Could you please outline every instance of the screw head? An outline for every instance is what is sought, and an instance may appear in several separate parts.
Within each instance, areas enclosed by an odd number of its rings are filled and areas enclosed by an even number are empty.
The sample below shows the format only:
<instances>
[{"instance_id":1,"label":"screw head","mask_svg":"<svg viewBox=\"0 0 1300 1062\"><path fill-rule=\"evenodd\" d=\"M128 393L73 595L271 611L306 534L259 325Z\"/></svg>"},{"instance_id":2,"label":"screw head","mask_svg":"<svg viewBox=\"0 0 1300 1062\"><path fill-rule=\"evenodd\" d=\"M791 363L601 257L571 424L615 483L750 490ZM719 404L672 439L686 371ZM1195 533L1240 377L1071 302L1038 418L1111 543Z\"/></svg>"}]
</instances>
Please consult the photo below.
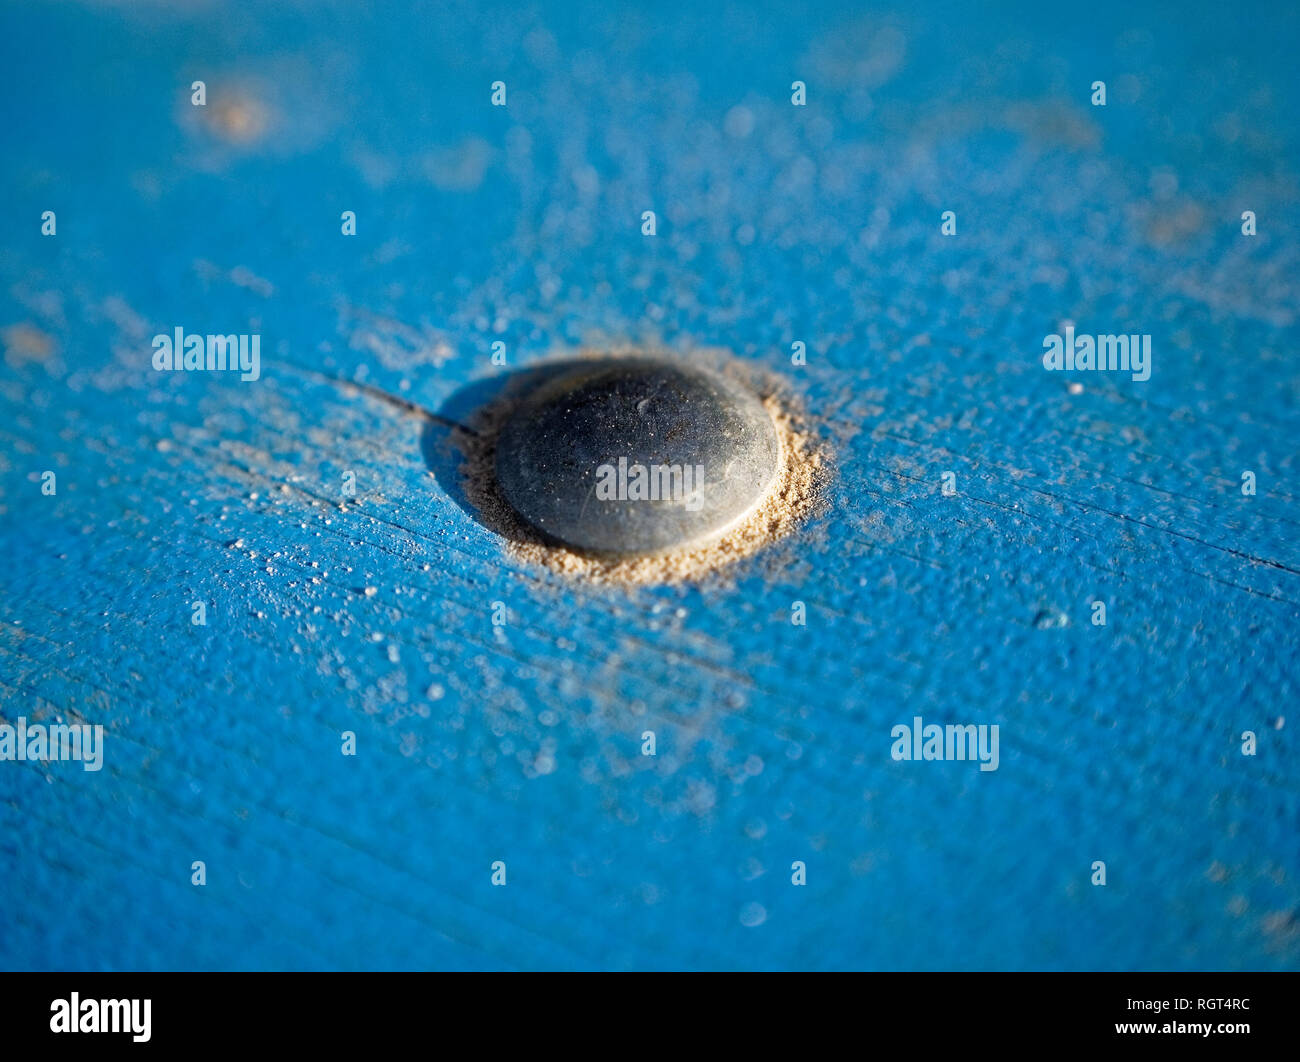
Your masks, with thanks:
<instances>
[{"instance_id":1,"label":"screw head","mask_svg":"<svg viewBox=\"0 0 1300 1062\"><path fill-rule=\"evenodd\" d=\"M498 435L495 468L499 492L525 522L551 540L591 553L621 555L655 554L704 543L731 528L761 501L777 474L781 446L771 416L753 393L715 373L663 359L622 358L573 365L541 383L515 410Z\"/></svg>"}]
</instances>

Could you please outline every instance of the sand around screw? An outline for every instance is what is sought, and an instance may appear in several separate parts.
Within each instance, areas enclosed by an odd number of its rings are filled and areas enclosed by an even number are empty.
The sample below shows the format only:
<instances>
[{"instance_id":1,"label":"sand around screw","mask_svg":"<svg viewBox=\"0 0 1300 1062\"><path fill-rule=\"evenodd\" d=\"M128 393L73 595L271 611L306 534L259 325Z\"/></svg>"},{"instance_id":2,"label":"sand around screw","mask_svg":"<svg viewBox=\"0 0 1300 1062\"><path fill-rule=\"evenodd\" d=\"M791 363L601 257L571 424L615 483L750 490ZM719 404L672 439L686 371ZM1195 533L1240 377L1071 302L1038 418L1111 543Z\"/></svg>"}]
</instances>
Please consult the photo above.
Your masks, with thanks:
<instances>
[{"instance_id":1,"label":"sand around screw","mask_svg":"<svg viewBox=\"0 0 1300 1062\"><path fill-rule=\"evenodd\" d=\"M620 558L589 554L547 541L528 525L501 496L495 478L495 444L500 431L524 396L512 388L482 409L464 426L451 431L451 441L462 454L463 491L484 524L505 539L509 553L516 559L591 583L629 586L703 581L714 577L734 561L754 555L773 542L791 535L802 523L825 508L824 491L831 469L829 446L814 433L808 416L782 381L716 351L692 352L691 361L737 380L758 395L774 423L782 449L777 472L764 497L723 535L699 545L657 555ZM645 356L646 350L580 351L576 357Z\"/></svg>"}]
</instances>

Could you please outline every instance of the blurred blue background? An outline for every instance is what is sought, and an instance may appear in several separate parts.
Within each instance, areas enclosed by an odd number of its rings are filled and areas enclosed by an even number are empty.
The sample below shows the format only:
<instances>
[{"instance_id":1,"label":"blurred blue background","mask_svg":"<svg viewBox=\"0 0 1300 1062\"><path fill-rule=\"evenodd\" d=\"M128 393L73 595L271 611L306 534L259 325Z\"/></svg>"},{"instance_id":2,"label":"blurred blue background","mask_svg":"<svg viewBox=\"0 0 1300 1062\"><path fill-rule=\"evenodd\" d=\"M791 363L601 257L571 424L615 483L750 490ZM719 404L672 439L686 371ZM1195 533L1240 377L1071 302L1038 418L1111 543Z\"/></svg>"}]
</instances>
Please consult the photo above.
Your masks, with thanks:
<instances>
[{"instance_id":1,"label":"blurred blue background","mask_svg":"<svg viewBox=\"0 0 1300 1062\"><path fill-rule=\"evenodd\" d=\"M1271 969L1300 967L1296 664L1300 625L1297 181L1296 5L1104 4L1052 14L1033 4L908 6L727 4L241 4L10 3L0 9L0 196L8 222L0 249L0 718L103 724L105 768L0 762L0 966L47 969L1012 969ZM489 375L498 339L513 370L555 351L610 342L722 348L789 379L837 457L828 510L799 534L704 586L599 590L521 565L432 478L420 451L424 422L352 381L434 410ZM1069 320L1082 332L1152 334L1153 378L1044 373L1041 340ZM151 336L174 329L262 335L260 381L153 372ZM999 724L1001 767L892 761L890 729L912 721ZM642 731L656 731L658 756L640 756Z\"/></svg>"}]
</instances>

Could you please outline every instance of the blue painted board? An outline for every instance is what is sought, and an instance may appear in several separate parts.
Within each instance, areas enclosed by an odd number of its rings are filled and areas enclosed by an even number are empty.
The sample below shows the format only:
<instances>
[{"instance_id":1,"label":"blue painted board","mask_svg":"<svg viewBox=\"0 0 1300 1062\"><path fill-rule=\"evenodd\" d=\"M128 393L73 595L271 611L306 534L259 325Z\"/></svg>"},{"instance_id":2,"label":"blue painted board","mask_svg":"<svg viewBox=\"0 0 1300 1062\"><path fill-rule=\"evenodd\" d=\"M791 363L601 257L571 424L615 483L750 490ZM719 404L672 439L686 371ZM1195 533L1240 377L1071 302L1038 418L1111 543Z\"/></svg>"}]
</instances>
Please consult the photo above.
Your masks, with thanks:
<instances>
[{"instance_id":1,"label":"blue painted board","mask_svg":"<svg viewBox=\"0 0 1300 1062\"><path fill-rule=\"evenodd\" d=\"M0 967L47 969L1231 969L1300 967L1296 663L1300 623L1296 46L1295 5L936 6L697 4L432 5L370 12L358 4L10 5L1 8L0 272L0 717L103 725L104 768L0 762ZM519 563L463 503L446 434L502 376L555 352L610 342L661 343L684 358L713 346L787 377L836 455L828 509L797 535L704 585L600 590ZM1070 320L1083 332L1151 335L1152 378L1045 372L1042 341ZM151 338L175 329L261 336L260 379L153 371ZM923 721L999 725L1000 766L892 760L893 727ZM642 731L656 731L658 756L640 755Z\"/></svg>"}]
</instances>

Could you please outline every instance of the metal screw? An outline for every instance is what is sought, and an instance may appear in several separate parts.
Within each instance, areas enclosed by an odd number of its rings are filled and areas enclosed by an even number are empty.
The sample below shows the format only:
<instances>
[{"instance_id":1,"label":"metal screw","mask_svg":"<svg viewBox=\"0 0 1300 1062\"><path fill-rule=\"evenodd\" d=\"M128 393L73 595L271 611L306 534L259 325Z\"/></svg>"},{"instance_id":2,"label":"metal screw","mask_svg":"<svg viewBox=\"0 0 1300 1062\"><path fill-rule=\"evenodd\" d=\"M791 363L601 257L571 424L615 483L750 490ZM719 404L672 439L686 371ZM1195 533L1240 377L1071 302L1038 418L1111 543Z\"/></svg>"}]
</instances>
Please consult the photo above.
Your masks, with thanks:
<instances>
[{"instance_id":1,"label":"metal screw","mask_svg":"<svg viewBox=\"0 0 1300 1062\"><path fill-rule=\"evenodd\" d=\"M777 473L781 448L772 419L756 396L722 376L667 360L632 358L579 364L545 381L519 405L498 436L495 470L500 492L522 519L549 539L592 553L628 555L661 553L706 542L732 527L762 499Z\"/></svg>"}]
</instances>

